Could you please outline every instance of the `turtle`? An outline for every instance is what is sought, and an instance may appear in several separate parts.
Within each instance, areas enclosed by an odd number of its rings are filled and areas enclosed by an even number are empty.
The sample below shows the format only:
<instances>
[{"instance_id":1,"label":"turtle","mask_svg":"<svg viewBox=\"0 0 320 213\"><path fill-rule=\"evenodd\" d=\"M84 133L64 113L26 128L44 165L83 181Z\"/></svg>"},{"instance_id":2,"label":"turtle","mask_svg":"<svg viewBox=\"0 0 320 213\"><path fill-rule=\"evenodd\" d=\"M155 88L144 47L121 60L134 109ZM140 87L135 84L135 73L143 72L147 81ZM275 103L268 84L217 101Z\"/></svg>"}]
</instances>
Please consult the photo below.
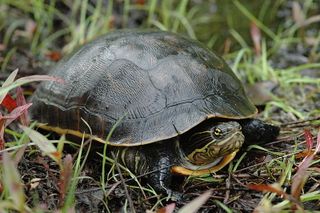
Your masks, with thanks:
<instances>
[{"instance_id":1,"label":"turtle","mask_svg":"<svg viewBox=\"0 0 320 213\"><path fill-rule=\"evenodd\" d=\"M279 135L279 127L256 119L257 109L248 98L241 82L224 60L219 56L199 42L182 35L165 31L143 30L120 30L105 34L79 48L52 68L50 75L63 79L64 83L54 82L42 82L33 94L30 112L32 119L38 121L41 128L70 135L90 137L96 141L108 144L108 149L114 158L137 175L147 174L150 185L160 192L168 193L172 192L172 179L175 175L190 176L204 175L216 172L221 169L233 159L244 143L263 143L274 140Z\"/></svg>"}]
</instances>

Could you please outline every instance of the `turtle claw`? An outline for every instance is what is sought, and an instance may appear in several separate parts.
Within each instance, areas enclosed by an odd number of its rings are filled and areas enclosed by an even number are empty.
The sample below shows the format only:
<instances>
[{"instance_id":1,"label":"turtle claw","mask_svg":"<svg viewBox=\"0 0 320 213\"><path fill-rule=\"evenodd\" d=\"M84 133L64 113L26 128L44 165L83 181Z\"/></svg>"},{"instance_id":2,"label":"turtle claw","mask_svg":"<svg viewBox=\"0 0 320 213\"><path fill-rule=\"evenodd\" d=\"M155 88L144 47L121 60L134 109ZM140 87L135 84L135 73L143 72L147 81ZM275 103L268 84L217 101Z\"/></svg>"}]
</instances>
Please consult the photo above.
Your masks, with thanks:
<instances>
[{"instance_id":1,"label":"turtle claw","mask_svg":"<svg viewBox=\"0 0 320 213\"><path fill-rule=\"evenodd\" d=\"M177 191L169 190L168 192L167 190L168 198L167 200L176 201L178 201L182 199L183 195L183 193Z\"/></svg>"}]
</instances>

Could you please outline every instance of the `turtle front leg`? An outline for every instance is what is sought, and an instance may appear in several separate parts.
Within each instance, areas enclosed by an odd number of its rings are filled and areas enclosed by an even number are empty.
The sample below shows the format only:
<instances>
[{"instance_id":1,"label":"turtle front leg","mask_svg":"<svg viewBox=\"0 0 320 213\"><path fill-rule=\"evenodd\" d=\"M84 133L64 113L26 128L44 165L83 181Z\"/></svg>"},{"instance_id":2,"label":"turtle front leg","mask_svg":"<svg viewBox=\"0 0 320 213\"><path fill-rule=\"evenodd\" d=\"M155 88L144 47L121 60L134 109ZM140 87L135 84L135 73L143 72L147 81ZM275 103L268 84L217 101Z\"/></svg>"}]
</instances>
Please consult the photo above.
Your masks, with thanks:
<instances>
[{"instance_id":1,"label":"turtle front leg","mask_svg":"<svg viewBox=\"0 0 320 213\"><path fill-rule=\"evenodd\" d=\"M161 143L136 147L119 148L116 150L120 151L118 154L120 162L128 168L135 174L144 178L147 179L148 183L159 193L167 194L170 196L176 196L176 193L171 189L171 185L173 176L170 169L174 162L173 158L174 159L172 151L168 146L174 143L164 143L166 144Z\"/></svg>"},{"instance_id":2,"label":"turtle front leg","mask_svg":"<svg viewBox=\"0 0 320 213\"><path fill-rule=\"evenodd\" d=\"M166 156L152 156L152 158L150 162L151 163L150 167L150 171L149 178L148 180L152 187L158 192L167 193L165 194L171 195L172 193L171 185L172 181L172 174L170 171L171 164L170 159Z\"/></svg>"},{"instance_id":3,"label":"turtle front leg","mask_svg":"<svg viewBox=\"0 0 320 213\"><path fill-rule=\"evenodd\" d=\"M173 177L174 176L171 172L171 167L173 163L170 157L164 156L160 156L158 160L154 159L157 163L153 164L151 169L152 171L149 176L148 182L149 180L149 182L155 190L159 193L167 194L168 195L168 199L170 199L174 201L180 200L182 197L182 193L173 189L172 187Z\"/></svg>"},{"instance_id":4,"label":"turtle front leg","mask_svg":"<svg viewBox=\"0 0 320 213\"><path fill-rule=\"evenodd\" d=\"M175 200L179 200L183 194L173 189L173 177L175 176L171 171L171 167L176 164L176 156L174 152L174 143L170 142L162 142L155 145L147 146L142 152L148 162L149 166L148 179L149 184L159 193L167 194L170 199Z\"/></svg>"}]
</instances>

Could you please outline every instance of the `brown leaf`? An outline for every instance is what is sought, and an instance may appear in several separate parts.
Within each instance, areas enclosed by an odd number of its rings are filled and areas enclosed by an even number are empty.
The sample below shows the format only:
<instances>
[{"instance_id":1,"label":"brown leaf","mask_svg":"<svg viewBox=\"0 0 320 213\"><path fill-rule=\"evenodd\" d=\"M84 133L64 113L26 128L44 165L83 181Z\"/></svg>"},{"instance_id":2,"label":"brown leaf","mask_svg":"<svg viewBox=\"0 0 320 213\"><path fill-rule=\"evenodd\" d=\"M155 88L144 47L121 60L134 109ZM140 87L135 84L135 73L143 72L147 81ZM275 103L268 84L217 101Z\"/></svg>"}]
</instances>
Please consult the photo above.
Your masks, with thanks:
<instances>
[{"instance_id":1,"label":"brown leaf","mask_svg":"<svg viewBox=\"0 0 320 213\"><path fill-rule=\"evenodd\" d=\"M2 51L6 50L6 45L5 45L2 43L0 43L0 51Z\"/></svg>"},{"instance_id":2,"label":"brown leaf","mask_svg":"<svg viewBox=\"0 0 320 213\"><path fill-rule=\"evenodd\" d=\"M179 211L179 213L193 213L198 212L198 211L205 202L209 199L212 194L212 190L209 190L207 191L196 198L189 203L182 207Z\"/></svg>"},{"instance_id":3,"label":"brown leaf","mask_svg":"<svg viewBox=\"0 0 320 213\"><path fill-rule=\"evenodd\" d=\"M72 176L72 169L73 165L72 160L72 156L69 154L64 158L60 174L59 187L59 196L60 194L59 200L60 206L62 206L64 202L65 196L67 192Z\"/></svg>"},{"instance_id":4,"label":"brown leaf","mask_svg":"<svg viewBox=\"0 0 320 213\"><path fill-rule=\"evenodd\" d=\"M268 102L272 100L272 92L278 85L276 82L272 81L261 81L263 82L258 82L247 88L247 94L252 102L256 105L258 106L262 106L266 104Z\"/></svg>"},{"instance_id":5,"label":"brown leaf","mask_svg":"<svg viewBox=\"0 0 320 213\"><path fill-rule=\"evenodd\" d=\"M0 151L5 149L5 144L4 137L3 133L4 135L4 131L1 131L0 144ZM0 155L0 160L2 160L2 155Z\"/></svg>"},{"instance_id":6,"label":"brown leaf","mask_svg":"<svg viewBox=\"0 0 320 213\"><path fill-rule=\"evenodd\" d=\"M313 146L313 142L312 135L310 131L311 130L305 129L304 132L304 136L306 140L306 141L307 150L310 154Z\"/></svg>"},{"instance_id":7,"label":"brown leaf","mask_svg":"<svg viewBox=\"0 0 320 213\"><path fill-rule=\"evenodd\" d=\"M46 56L48 58L53 61L57 62L58 61L62 58L62 56L61 52L57 51L51 51L47 53Z\"/></svg>"},{"instance_id":8,"label":"brown leaf","mask_svg":"<svg viewBox=\"0 0 320 213\"><path fill-rule=\"evenodd\" d=\"M300 5L297 1L293 1L292 4L292 13L293 19L298 26L300 26L304 23L305 19L305 17L302 9Z\"/></svg>"},{"instance_id":9,"label":"brown leaf","mask_svg":"<svg viewBox=\"0 0 320 213\"><path fill-rule=\"evenodd\" d=\"M305 20L302 26L305 27L303 26L307 26L314 23L319 22L320 22L320 15L317 15L309 17L307 20Z\"/></svg>"},{"instance_id":10,"label":"brown leaf","mask_svg":"<svg viewBox=\"0 0 320 213\"><path fill-rule=\"evenodd\" d=\"M30 182L30 188L31 190L37 188L39 186L41 179L42 178L33 178Z\"/></svg>"},{"instance_id":11,"label":"brown leaf","mask_svg":"<svg viewBox=\"0 0 320 213\"><path fill-rule=\"evenodd\" d=\"M164 207L157 210L156 213L173 213L176 206L176 204L174 203L170 203L172 204L169 204Z\"/></svg>"},{"instance_id":12,"label":"brown leaf","mask_svg":"<svg viewBox=\"0 0 320 213\"><path fill-rule=\"evenodd\" d=\"M5 126L6 127L11 123L22 115L32 104L33 103L29 103L22 106L19 106L16 108L11 112L7 115L2 117L2 118L6 119Z\"/></svg>"},{"instance_id":13,"label":"brown leaf","mask_svg":"<svg viewBox=\"0 0 320 213\"><path fill-rule=\"evenodd\" d=\"M317 141L315 151L314 153L315 155L319 153L320 149L320 128L318 131L317 137Z\"/></svg>"},{"instance_id":14,"label":"brown leaf","mask_svg":"<svg viewBox=\"0 0 320 213\"><path fill-rule=\"evenodd\" d=\"M288 196L283 190L280 186L279 184L250 184L246 186L249 187L247 188L254 190L264 192L270 192L275 193L280 196L288 197Z\"/></svg>"},{"instance_id":15,"label":"brown leaf","mask_svg":"<svg viewBox=\"0 0 320 213\"><path fill-rule=\"evenodd\" d=\"M25 33L26 37L27 37L31 40L33 38L35 31L36 33L37 26L36 22L30 19L28 20L27 21L25 25Z\"/></svg>"},{"instance_id":16,"label":"brown leaf","mask_svg":"<svg viewBox=\"0 0 320 213\"><path fill-rule=\"evenodd\" d=\"M0 111L0 151L5 149L4 133L5 127L5 119L3 119L3 117ZM2 155L0 155L0 160L2 160Z\"/></svg>"},{"instance_id":17,"label":"brown leaf","mask_svg":"<svg viewBox=\"0 0 320 213\"><path fill-rule=\"evenodd\" d=\"M7 115L3 116L0 112L0 150L2 150L5 148L4 133L5 128L11 123L23 114L31 105L32 104L27 104L23 106L20 106L16 108L11 112Z\"/></svg>"},{"instance_id":18,"label":"brown leaf","mask_svg":"<svg viewBox=\"0 0 320 213\"><path fill-rule=\"evenodd\" d=\"M23 89L21 87L17 87L16 90L16 102L18 106L22 106L27 104L26 100L23 93ZM21 124L25 126L29 126L30 125L30 121L28 113L28 109L27 111L26 109L20 117L20 120Z\"/></svg>"},{"instance_id":19,"label":"brown leaf","mask_svg":"<svg viewBox=\"0 0 320 213\"><path fill-rule=\"evenodd\" d=\"M260 56L261 52L261 32L260 30L255 23L256 22L251 22L250 31L252 41L253 41L255 53L258 56Z\"/></svg>"},{"instance_id":20,"label":"brown leaf","mask_svg":"<svg viewBox=\"0 0 320 213\"><path fill-rule=\"evenodd\" d=\"M146 4L146 0L135 0L135 3L141 5L145 5Z\"/></svg>"}]
</instances>

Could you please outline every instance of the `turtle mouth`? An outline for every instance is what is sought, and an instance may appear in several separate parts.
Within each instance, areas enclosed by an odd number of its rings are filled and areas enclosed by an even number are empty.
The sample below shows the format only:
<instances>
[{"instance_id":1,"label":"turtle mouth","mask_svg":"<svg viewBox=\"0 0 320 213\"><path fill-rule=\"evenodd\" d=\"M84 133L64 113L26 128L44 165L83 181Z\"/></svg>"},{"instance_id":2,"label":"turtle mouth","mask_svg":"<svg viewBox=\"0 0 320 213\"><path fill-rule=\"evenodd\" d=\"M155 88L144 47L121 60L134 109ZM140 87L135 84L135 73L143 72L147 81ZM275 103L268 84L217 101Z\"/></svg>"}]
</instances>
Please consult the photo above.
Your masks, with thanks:
<instances>
[{"instance_id":1,"label":"turtle mouth","mask_svg":"<svg viewBox=\"0 0 320 213\"><path fill-rule=\"evenodd\" d=\"M171 172L174 174L189 176L199 176L216 172L220 170L224 167L230 162L234 159L238 150L235 151L218 159L218 162L216 161L213 163L214 165L208 168L202 169L189 169L182 166L172 166L171 168Z\"/></svg>"}]
</instances>

